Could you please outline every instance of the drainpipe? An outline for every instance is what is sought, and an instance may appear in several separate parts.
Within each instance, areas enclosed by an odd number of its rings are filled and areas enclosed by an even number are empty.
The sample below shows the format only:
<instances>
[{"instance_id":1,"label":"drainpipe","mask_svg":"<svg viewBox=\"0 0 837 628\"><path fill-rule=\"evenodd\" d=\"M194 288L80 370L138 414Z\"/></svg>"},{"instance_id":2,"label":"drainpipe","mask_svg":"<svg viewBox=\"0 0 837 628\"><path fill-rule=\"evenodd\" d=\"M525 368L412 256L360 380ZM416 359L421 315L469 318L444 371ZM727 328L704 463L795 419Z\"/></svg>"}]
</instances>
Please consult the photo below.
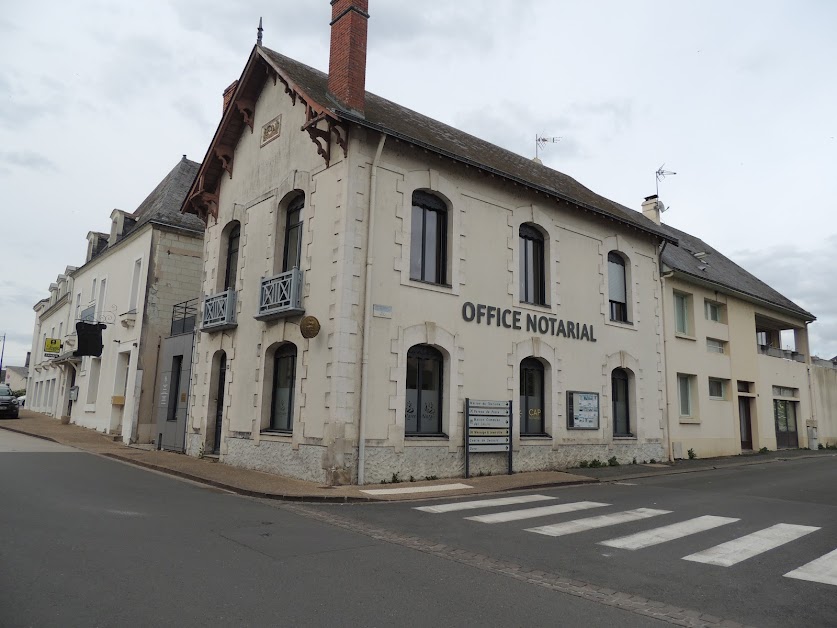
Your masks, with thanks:
<instances>
[{"instance_id":1,"label":"drainpipe","mask_svg":"<svg viewBox=\"0 0 837 628\"><path fill-rule=\"evenodd\" d=\"M367 237L366 244L367 248L364 291L361 385L360 413L358 419L358 450L357 473L358 485L363 485L365 481L365 417L368 407L368 375L372 304L372 268L374 261L373 251L374 235L374 222L376 202L377 174L381 155L387 135L382 132L372 164L371 172L368 219L367 224Z\"/></svg>"},{"instance_id":2,"label":"drainpipe","mask_svg":"<svg viewBox=\"0 0 837 628\"><path fill-rule=\"evenodd\" d=\"M663 240L658 256L658 271L660 278L661 295L660 296L660 305L662 320L663 350L663 376L664 380L663 385L665 421L665 433L666 447L669 461L673 460L673 456L671 440L670 409L668 395L668 357L667 352L665 306L665 277L663 271L663 254L668 242Z\"/></svg>"}]
</instances>

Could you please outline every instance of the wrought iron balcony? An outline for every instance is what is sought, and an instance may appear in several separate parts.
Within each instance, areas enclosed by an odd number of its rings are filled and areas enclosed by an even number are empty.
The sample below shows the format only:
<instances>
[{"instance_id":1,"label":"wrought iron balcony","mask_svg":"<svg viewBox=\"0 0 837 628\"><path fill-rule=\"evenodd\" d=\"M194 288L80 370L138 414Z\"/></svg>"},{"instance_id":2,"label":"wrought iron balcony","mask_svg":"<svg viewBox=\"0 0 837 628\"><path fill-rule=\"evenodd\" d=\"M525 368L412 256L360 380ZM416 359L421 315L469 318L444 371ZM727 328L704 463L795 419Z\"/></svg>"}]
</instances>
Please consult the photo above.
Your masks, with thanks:
<instances>
[{"instance_id":1,"label":"wrought iron balcony","mask_svg":"<svg viewBox=\"0 0 837 628\"><path fill-rule=\"evenodd\" d=\"M259 306L255 319L266 320L304 314L302 303L302 271L297 268L271 277L261 279Z\"/></svg>"},{"instance_id":2,"label":"wrought iron balcony","mask_svg":"<svg viewBox=\"0 0 837 628\"><path fill-rule=\"evenodd\" d=\"M235 290L231 289L215 295L209 296L204 299L203 308L203 318L200 330L210 332L233 328L236 326L235 315L235 307L236 297Z\"/></svg>"}]
</instances>

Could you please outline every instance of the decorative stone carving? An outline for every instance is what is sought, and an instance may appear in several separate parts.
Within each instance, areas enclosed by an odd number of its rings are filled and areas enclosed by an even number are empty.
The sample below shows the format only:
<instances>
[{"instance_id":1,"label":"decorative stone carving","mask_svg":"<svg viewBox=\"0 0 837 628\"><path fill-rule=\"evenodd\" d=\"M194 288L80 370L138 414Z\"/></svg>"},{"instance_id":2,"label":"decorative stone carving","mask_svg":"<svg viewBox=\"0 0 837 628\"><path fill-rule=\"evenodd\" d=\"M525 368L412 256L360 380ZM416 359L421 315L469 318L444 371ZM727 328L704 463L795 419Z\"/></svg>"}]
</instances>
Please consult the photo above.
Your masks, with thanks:
<instances>
[{"instance_id":1,"label":"decorative stone carving","mask_svg":"<svg viewBox=\"0 0 837 628\"><path fill-rule=\"evenodd\" d=\"M262 126L261 139L260 145L263 146L279 136L281 129L281 114L279 115Z\"/></svg>"},{"instance_id":2,"label":"decorative stone carving","mask_svg":"<svg viewBox=\"0 0 837 628\"><path fill-rule=\"evenodd\" d=\"M309 315L303 317L300 323L300 331L302 336L308 340L317 336L321 328L320 324L317 318Z\"/></svg>"}]
</instances>

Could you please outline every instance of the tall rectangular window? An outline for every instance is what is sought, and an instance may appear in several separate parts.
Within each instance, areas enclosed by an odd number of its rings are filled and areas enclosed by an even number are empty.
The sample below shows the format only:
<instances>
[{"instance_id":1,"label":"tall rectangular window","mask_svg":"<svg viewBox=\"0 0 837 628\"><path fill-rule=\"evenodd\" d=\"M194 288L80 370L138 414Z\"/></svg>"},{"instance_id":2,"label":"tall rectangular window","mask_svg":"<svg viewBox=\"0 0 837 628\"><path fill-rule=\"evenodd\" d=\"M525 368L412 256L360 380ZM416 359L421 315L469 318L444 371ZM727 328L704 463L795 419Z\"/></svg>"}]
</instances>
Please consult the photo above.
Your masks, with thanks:
<instances>
[{"instance_id":1,"label":"tall rectangular window","mask_svg":"<svg viewBox=\"0 0 837 628\"><path fill-rule=\"evenodd\" d=\"M688 311L689 301L690 299L688 295L678 292L674 292L675 318L675 329L676 333L685 334L690 334L690 329Z\"/></svg>"},{"instance_id":2,"label":"tall rectangular window","mask_svg":"<svg viewBox=\"0 0 837 628\"><path fill-rule=\"evenodd\" d=\"M410 279L445 285L447 281L447 208L443 201L433 195L421 192L415 192L412 199L411 232L411 248Z\"/></svg>"},{"instance_id":3,"label":"tall rectangular window","mask_svg":"<svg viewBox=\"0 0 837 628\"><path fill-rule=\"evenodd\" d=\"M435 348L425 345L416 345L409 349L407 359L406 382L405 431L407 435L438 435L442 433L443 357Z\"/></svg>"},{"instance_id":4,"label":"tall rectangular window","mask_svg":"<svg viewBox=\"0 0 837 628\"><path fill-rule=\"evenodd\" d=\"M628 322L627 299L626 268L625 261L621 255L612 251L608 255L608 280L610 312L610 320L620 322Z\"/></svg>"},{"instance_id":5,"label":"tall rectangular window","mask_svg":"<svg viewBox=\"0 0 837 628\"><path fill-rule=\"evenodd\" d=\"M129 305L129 311L136 312L138 301L138 294L141 274L142 260L138 259L134 264L133 272Z\"/></svg>"},{"instance_id":6,"label":"tall rectangular window","mask_svg":"<svg viewBox=\"0 0 837 628\"><path fill-rule=\"evenodd\" d=\"M106 293L107 279L101 279L99 287L99 296L96 305L96 313L97 311L96 319L100 321L103 317L103 314L106 308L105 303Z\"/></svg>"},{"instance_id":7,"label":"tall rectangular window","mask_svg":"<svg viewBox=\"0 0 837 628\"><path fill-rule=\"evenodd\" d=\"M82 293L78 292L76 297L75 314L75 320L76 322L80 320L81 305Z\"/></svg>"},{"instance_id":8,"label":"tall rectangular window","mask_svg":"<svg viewBox=\"0 0 837 628\"><path fill-rule=\"evenodd\" d=\"M680 410L680 416L688 417L692 416L693 411L692 394L692 380L693 376L681 374L677 374L678 386L678 391Z\"/></svg>"},{"instance_id":9,"label":"tall rectangular window","mask_svg":"<svg viewBox=\"0 0 837 628\"><path fill-rule=\"evenodd\" d=\"M289 204L287 211L283 263L283 272L287 272L295 268L301 268L301 250L303 218L303 213L305 197L301 195Z\"/></svg>"},{"instance_id":10,"label":"tall rectangular window","mask_svg":"<svg viewBox=\"0 0 837 628\"><path fill-rule=\"evenodd\" d=\"M519 282L520 298L522 302L540 305L546 305L545 285L544 239L542 234L534 227L530 225L521 225L519 232Z\"/></svg>"},{"instance_id":11,"label":"tall rectangular window","mask_svg":"<svg viewBox=\"0 0 837 628\"><path fill-rule=\"evenodd\" d=\"M273 369L273 381L269 429L280 431L293 431L293 417L295 374L295 366L297 354L295 345L288 343L278 348L274 354Z\"/></svg>"},{"instance_id":12,"label":"tall rectangular window","mask_svg":"<svg viewBox=\"0 0 837 628\"><path fill-rule=\"evenodd\" d=\"M173 356L170 377L170 394L168 404L167 421L176 421L177 417L177 410L179 403L183 355Z\"/></svg>"},{"instance_id":13,"label":"tall rectangular window","mask_svg":"<svg viewBox=\"0 0 837 628\"><path fill-rule=\"evenodd\" d=\"M542 363L534 358L526 358L521 362L520 371L520 431L522 435L545 435L544 412L544 380L545 370Z\"/></svg>"}]
</instances>

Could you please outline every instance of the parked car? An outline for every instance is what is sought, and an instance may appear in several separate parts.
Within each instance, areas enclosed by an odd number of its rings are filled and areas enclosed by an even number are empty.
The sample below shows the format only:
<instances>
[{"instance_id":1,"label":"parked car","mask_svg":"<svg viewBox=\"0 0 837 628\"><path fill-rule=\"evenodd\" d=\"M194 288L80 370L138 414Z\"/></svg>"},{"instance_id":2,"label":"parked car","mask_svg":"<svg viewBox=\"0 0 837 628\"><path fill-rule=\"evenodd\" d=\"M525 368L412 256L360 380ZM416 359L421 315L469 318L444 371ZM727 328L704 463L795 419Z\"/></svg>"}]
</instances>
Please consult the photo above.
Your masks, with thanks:
<instances>
[{"instance_id":1,"label":"parked car","mask_svg":"<svg viewBox=\"0 0 837 628\"><path fill-rule=\"evenodd\" d=\"M22 395L17 398L19 406L20 407L25 407L26 398L26 394Z\"/></svg>"},{"instance_id":2,"label":"parked car","mask_svg":"<svg viewBox=\"0 0 837 628\"><path fill-rule=\"evenodd\" d=\"M0 417L11 418L19 418L19 407L17 398L13 395L9 385L0 384Z\"/></svg>"}]
</instances>

